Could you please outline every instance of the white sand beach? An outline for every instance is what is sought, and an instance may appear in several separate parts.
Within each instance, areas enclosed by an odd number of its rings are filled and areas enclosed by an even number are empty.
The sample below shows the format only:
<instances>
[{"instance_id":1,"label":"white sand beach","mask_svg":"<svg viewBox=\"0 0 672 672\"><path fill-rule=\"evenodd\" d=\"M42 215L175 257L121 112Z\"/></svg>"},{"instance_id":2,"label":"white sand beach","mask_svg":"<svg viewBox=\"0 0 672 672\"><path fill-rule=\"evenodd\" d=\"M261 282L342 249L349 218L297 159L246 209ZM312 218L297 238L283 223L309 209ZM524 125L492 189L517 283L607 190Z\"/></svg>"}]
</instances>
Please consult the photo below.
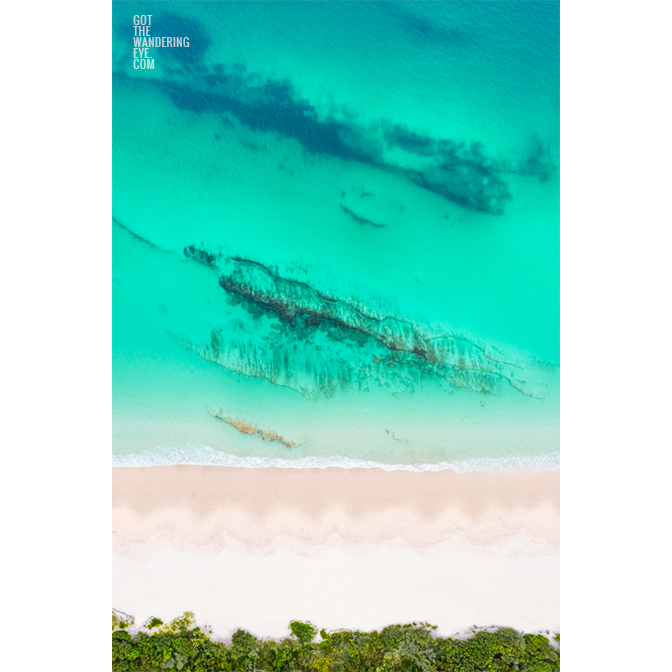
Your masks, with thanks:
<instances>
[{"instance_id":1,"label":"white sand beach","mask_svg":"<svg viewBox=\"0 0 672 672\"><path fill-rule=\"evenodd\" d=\"M393 622L427 620L439 626L438 633L448 635L474 626L505 625L528 631L559 628L559 472L456 473L449 470L419 473L370 469L253 469L195 466L113 469L113 607L134 615L138 624L152 614L168 620L187 610L195 613L198 624L210 624L214 634L225 638L240 626L259 636L283 637L290 619L308 619L326 629L348 628L377 629Z\"/></svg>"}]
</instances>

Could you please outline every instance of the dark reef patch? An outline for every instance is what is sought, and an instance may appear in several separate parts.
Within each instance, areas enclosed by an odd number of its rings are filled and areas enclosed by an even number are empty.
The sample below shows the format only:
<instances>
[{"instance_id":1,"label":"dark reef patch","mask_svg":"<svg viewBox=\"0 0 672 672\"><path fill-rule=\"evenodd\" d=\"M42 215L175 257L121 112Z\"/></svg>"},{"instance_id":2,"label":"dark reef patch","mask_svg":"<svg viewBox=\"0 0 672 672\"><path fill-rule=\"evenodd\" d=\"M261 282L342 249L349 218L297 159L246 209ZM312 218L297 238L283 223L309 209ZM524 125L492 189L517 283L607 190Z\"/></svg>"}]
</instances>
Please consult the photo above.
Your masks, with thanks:
<instances>
[{"instance_id":1,"label":"dark reef patch","mask_svg":"<svg viewBox=\"0 0 672 672\"><path fill-rule=\"evenodd\" d=\"M226 294L226 302L237 309L225 312L208 330L207 338L195 343L179 333L169 332L169 337L208 360L244 376L264 379L273 384L288 387L310 398L333 395L337 390L368 390L374 385L385 387L396 397L434 380L447 391L459 389L481 394L496 394L505 385L528 397L543 399L544 384L520 380L523 367L499 351L459 334L446 332L390 314L386 309L375 309L379 302L372 296L365 304L359 299L342 299L319 290L309 282L285 276L276 269L255 260L191 245L183 249L184 256L210 269ZM140 243L161 250L157 245L135 233L114 218L114 223ZM541 371L544 363L534 361L531 367ZM161 304L158 309L166 313L169 307Z\"/></svg>"},{"instance_id":2,"label":"dark reef patch","mask_svg":"<svg viewBox=\"0 0 672 672\"><path fill-rule=\"evenodd\" d=\"M322 118L311 104L298 98L290 83L273 81L259 82L253 75L235 72L225 73L222 65L216 69L219 74L211 73L203 77L192 75L187 82L166 79L153 81L178 108L199 113L230 113L244 126L252 131L273 132L297 140L308 153L361 162L404 177L424 188L466 208L496 214L503 214L505 202L511 198L508 186L497 174L499 166L484 155L479 142L468 147L449 140L438 140L423 136L401 126L381 122L381 130L365 128L352 121L341 121L334 117ZM426 158L427 167L411 169L385 158L385 147L400 149L414 157Z\"/></svg>"},{"instance_id":3,"label":"dark reef patch","mask_svg":"<svg viewBox=\"0 0 672 672\"><path fill-rule=\"evenodd\" d=\"M284 82L267 82L259 86L249 85L243 76L236 74L209 74L203 80L204 88L194 87L192 83L187 84L169 80L157 80L156 84L178 108L199 113L231 113L245 127L254 131L272 132L298 140L307 152L314 154L324 154L348 160L370 162L372 158L341 138L345 126L333 119L319 121L315 110L308 102L294 100L291 84Z\"/></svg>"},{"instance_id":4,"label":"dark reef patch","mask_svg":"<svg viewBox=\"0 0 672 672\"><path fill-rule=\"evenodd\" d=\"M536 176L542 181L547 181L557 170L557 166L554 161L549 148L535 133L530 139L527 157L519 163L516 172L522 175Z\"/></svg>"},{"instance_id":5,"label":"dark reef patch","mask_svg":"<svg viewBox=\"0 0 672 672\"><path fill-rule=\"evenodd\" d=\"M511 195L500 174L513 171L487 157L481 143L474 143L470 146L443 138L437 139L419 134L401 125L383 121L376 125L364 125L357 122L357 117L343 108L337 116L320 114L308 101L300 99L293 86L287 81L266 80L240 66L227 69L220 63L208 69L203 66L172 69L166 78L144 78L144 84L158 88L179 109L197 113L215 113L230 121L232 117L242 126L252 131L274 133L298 141L307 153L360 162L403 177L424 188L468 209L501 215Z\"/></svg>"},{"instance_id":6,"label":"dark reef patch","mask_svg":"<svg viewBox=\"0 0 672 672\"><path fill-rule=\"evenodd\" d=\"M408 170L404 171L405 176L413 182L429 191L436 193L455 203L468 209L484 211L494 214L504 214L504 204L512 198L507 184L501 179L484 163L467 159L456 159L451 161L427 168L423 171L415 170Z\"/></svg>"},{"instance_id":7,"label":"dark reef patch","mask_svg":"<svg viewBox=\"0 0 672 672\"><path fill-rule=\"evenodd\" d=\"M362 309L347 301L326 295L305 282L285 277L257 261L215 253L190 245L184 251L184 255L217 272L219 285L226 292L228 302L243 309L255 320L264 319L258 328L264 330L262 338L252 339L243 327L234 335L225 333L225 328L213 328L209 343L193 347L201 356L238 372L292 388L307 396L332 395L336 389L366 389L372 382L401 391L411 390L425 379L437 379L457 388L485 394L495 393L503 382L525 395L536 396L532 386L516 378L517 365L497 357L483 346L456 335L431 333L407 320Z\"/></svg>"},{"instance_id":8,"label":"dark reef patch","mask_svg":"<svg viewBox=\"0 0 672 672\"><path fill-rule=\"evenodd\" d=\"M184 255L216 271L216 266L217 256L214 255L204 250L196 248L192 245L184 249Z\"/></svg>"},{"instance_id":9,"label":"dark reef patch","mask_svg":"<svg viewBox=\"0 0 672 672\"><path fill-rule=\"evenodd\" d=\"M430 156L434 154L436 150L435 145L437 144L430 138L419 134L399 125L384 125L383 130L384 136L390 148L399 147L413 153L423 155Z\"/></svg>"}]
</instances>

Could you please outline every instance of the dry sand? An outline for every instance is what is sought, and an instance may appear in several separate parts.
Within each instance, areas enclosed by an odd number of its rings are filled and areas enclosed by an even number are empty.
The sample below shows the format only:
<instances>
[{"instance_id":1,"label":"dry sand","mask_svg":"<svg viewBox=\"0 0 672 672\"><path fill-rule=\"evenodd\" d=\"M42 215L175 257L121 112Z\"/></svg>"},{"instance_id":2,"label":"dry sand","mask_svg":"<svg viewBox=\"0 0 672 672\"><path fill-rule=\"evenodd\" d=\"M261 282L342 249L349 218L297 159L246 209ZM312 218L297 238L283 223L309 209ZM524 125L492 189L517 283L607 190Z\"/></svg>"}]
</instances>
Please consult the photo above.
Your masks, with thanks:
<instances>
[{"instance_id":1,"label":"dry sand","mask_svg":"<svg viewBox=\"0 0 672 672\"><path fill-rule=\"evenodd\" d=\"M390 623L429 620L439 625L440 634L450 634L474 625L507 625L528 631L559 628L559 472L457 473L448 470L420 473L371 469L253 469L194 466L113 469L114 607L135 615L137 624L152 614L167 620L187 610L195 612L198 622L212 624L214 633L225 637L240 626L260 636L283 636L289 619L311 619L321 627L379 628Z\"/></svg>"}]
</instances>

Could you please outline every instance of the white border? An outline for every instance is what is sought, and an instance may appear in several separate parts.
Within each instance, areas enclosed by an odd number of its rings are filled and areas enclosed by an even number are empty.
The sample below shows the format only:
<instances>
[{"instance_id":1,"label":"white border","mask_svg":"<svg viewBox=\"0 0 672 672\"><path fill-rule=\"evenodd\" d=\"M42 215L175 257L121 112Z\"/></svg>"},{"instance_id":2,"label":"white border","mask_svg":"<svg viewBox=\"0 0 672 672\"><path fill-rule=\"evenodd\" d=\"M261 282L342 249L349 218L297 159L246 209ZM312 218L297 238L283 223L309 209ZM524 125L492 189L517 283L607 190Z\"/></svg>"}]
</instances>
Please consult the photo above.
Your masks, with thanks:
<instances>
[{"instance_id":1,"label":"white border","mask_svg":"<svg viewBox=\"0 0 672 672\"><path fill-rule=\"evenodd\" d=\"M3 421L2 426L3 595L4 668L15 670L40 668L39 658L60 669L81 669L82 661L100 657L100 669L110 669L110 626L111 544L109 531L111 492L109 457L111 446L111 232L111 5L105 2L10 3L3 8L2 160L3 170L2 348ZM73 468L63 464L62 454L72 455ZM77 631L71 647L63 641Z\"/></svg>"}]
</instances>

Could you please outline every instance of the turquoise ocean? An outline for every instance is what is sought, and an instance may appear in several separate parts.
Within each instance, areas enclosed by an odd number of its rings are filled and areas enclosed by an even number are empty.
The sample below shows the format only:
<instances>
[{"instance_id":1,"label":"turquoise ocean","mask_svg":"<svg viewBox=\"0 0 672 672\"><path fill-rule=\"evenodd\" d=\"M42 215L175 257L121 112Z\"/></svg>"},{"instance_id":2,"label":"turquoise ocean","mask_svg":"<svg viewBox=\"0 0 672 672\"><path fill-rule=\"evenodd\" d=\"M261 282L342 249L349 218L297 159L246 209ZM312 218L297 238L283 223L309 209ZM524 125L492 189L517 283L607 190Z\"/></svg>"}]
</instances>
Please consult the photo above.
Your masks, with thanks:
<instances>
[{"instance_id":1,"label":"turquoise ocean","mask_svg":"<svg viewBox=\"0 0 672 672\"><path fill-rule=\"evenodd\" d=\"M559 462L559 2L459 2L113 2L113 465L204 464L240 466L378 466L388 469L555 469ZM154 43L156 37L188 38L189 46L161 46ZM147 32L134 27L134 16L150 17Z\"/></svg>"}]
</instances>

